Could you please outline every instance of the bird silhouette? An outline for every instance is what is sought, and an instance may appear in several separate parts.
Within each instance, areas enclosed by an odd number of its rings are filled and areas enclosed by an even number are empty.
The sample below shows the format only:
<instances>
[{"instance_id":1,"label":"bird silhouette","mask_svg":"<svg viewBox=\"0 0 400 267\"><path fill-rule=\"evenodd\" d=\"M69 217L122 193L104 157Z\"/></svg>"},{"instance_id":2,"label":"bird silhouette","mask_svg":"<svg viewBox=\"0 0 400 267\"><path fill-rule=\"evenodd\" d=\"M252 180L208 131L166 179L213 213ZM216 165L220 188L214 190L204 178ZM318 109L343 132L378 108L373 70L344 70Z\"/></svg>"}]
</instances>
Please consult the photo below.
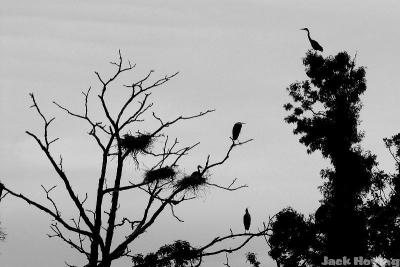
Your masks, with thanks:
<instances>
[{"instance_id":1,"label":"bird silhouette","mask_svg":"<svg viewBox=\"0 0 400 267\"><path fill-rule=\"evenodd\" d=\"M245 230L245 232L249 230L251 222L251 217L249 213L247 208L246 207L245 213L243 217L243 222Z\"/></svg>"},{"instance_id":2,"label":"bird silhouette","mask_svg":"<svg viewBox=\"0 0 400 267\"><path fill-rule=\"evenodd\" d=\"M321 45L316 41L312 39L311 39L309 30L308 28L304 28L299 30L303 30L307 31L308 37L308 38L313 49L316 50L323 52L323 49Z\"/></svg>"},{"instance_id":3,"label":"bird silhouette","mask_svg":"<svg viewBox=\"0 0 400 267\"><path fill-rule=\"evenodd\" d=\"M232 131L232 140L234 141L238 139L241 129L243 124L246 124L242 122L238 122L234 124Z\"/></svg>"},{"instance_id":4,"label":"bird silhouette","mask_svg":"<svg viewBox=\"0 0 400 267\"><path fill-rule=\"evenodd\" d=\"M200 165L197 166L197 171L196 171L191 174L191 178L201 178L201 172L202 166Z\"/></svg>"}]
</instances>

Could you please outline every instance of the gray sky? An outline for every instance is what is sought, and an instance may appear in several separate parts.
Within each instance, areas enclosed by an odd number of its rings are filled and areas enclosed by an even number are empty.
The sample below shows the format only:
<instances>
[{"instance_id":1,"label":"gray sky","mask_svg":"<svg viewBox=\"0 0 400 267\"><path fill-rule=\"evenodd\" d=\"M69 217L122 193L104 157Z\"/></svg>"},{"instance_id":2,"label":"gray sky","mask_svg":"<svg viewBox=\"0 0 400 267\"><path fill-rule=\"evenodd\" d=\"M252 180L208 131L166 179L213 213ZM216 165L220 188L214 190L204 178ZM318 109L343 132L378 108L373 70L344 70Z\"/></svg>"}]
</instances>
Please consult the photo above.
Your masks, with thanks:
<instances>
[{"instance_id":1,"label":"gray sky","mask_svg":"<svg viewBox=\"0 0 400 267\"><path fill-rule=\"evenodd\" d=\"M213 173L212 180L227 185L235 177L250 187L239 192L226 192L214 189L206 191L200 199L188 202L175 211L186 223L178 223L167 210L160 220L132 249L138 252L145 252L177 239L187 240L193 245L201 245L218 235L228 233L230 227L235 232L242 231L242 216L246 207L250 209L253 230L261 226L264 219L289 205L307 214L315 210L321 197L316 186L321 184L319 170L327 165L318 153L309 156L292 133L292 127L283 122L285 112L281 106L289 100L285 88L292 82L306 78L301 60L310 46L302 27L310 28L312 37L324 47L324 56L347 50L352 56L357 52L358 64L367 66L367 93L363 98L364 108L361 114L361 127L366 133L364 147L376 153L382 168L389 170L394 166L381 140L399 131L398 78L399 48L400 3L396 1L307 1L229 0L112 1L19 1L3 0L0 9L0 143L0 179L9 186L43 203L47 203L40 185L50 186L56 184L56 176L34 142L24 132L29 129L38 134L42 132L42 125L36 113L27 108L31 105L28 93L34 92L43 112L57 118L50 133L62 139L54 147L54 152L63 154L65 168L78 192L93 191L99 171L97 149L87 134L88 126L68 117L50 102L56 100L76 110L82 108L81 92L91 86L98 91L99 85L94 74L95 69L104 75L111 75L113 68L108 62L116 59L118 49L137 66L132 79L140 77L152 68L156 71L154 78L180 70L179 75L155 94L156 111L167 119L182 114L192 114L210 108L216 108L216 112L204 118L181 123L168 134L179 136L183 145L201 141L200 145L185 162L184 169L189 173L210 154L214 160L222 158L227 148L232 125L237 121L247 122L240 138L254 138L255 141L237 149L227 163ZM0 219L8 235L6 242L0 244L0 265L7 267L40 266L63 266L64 261L78 265L84 260L61 241L48 239L50 219L20 201L10 197L0 205ZM231 266L244 266L244 252L255 251L265 267L274 265L267 255L266 243L259 239L230 257ZM124 195L121 210L127 214L135 212L141 197ZM66 193L59 186L56 195L68 215L71 211L71 205L66 204ZM204 266L223 266L224 256L208 259ZM122 260L114 266L126 266Z\"/></svg>"}]
</instances>

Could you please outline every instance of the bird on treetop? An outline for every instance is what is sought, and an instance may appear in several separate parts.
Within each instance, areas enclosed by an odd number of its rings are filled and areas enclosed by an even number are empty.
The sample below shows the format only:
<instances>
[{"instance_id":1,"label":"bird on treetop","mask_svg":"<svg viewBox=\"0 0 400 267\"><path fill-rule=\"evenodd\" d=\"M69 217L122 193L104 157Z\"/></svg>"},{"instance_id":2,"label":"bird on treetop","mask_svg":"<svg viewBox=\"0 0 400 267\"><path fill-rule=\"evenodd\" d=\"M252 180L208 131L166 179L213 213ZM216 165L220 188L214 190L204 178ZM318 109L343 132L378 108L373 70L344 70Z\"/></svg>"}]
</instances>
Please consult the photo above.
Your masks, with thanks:
<instances>
[{"instance_id":1,"label":"bird on treetop","mask_svg":"<svg viewBox=\"0 0 400 267\"><path fill-rule=\"evenodd\" d=\"M234 141L238 139L241 129L243 124L246 124L242 122L236 122L233 127L232 132L232 140Z\"/></svg>"},{"instance_id":2,"label":"bird on treetop","mask_svg":"<svg viewBox=\"0 0 400 267\"><path fill-rule=\"evenodd\" d=\"M312 39L311 40L309 29L307 28L303 28L299 30L303 30L307 31L308 35L308 38L313 49L316 50L323 52L323 49L321 45L316 41Z\"/></svg>"},{"instance_id":3,"label":"bird on treetop","mask_svg":"<svg viewBox=\"0 0 400 267\"><path fill-rule=\"evenodd\" d=\"M251 217L249 213L247 208L246 207L245 213L243 217L243 222L245 230L245 232L249 230L251 222Z\"/></svg>"}]
</instances>

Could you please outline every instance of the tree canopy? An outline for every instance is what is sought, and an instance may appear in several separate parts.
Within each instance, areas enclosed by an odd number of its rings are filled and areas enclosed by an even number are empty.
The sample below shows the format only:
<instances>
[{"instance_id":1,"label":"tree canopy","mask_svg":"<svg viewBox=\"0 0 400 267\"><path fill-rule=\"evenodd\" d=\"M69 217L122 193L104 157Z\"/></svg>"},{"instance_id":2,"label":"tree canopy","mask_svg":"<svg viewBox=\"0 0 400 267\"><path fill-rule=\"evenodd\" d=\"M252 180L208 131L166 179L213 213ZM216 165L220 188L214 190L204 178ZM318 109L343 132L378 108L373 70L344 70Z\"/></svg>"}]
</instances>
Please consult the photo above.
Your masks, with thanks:
<instances>
[{"instance_id":1,"label":"tree canopy","mask_svg":"<svg viewBox=\"0 0 400 267\"><path fill-rule=\"evenodd\" d=\"M287 88L292 101L283 106L290 114L284 119L288 123L294 125L294 134L300 136L299 142L305 145L308 153L319 151L323 157L329 159L331 166L321 171L323 182L320 188L323 196L320 206L310 218L306 219L302 215L291 209L285 209L276 215L273 225L273 233L269 240L271 247L270 255L280 264L284 266L299 266L303 264L310 266L319 266L323 260L323 256L335 259L345 256L352 257L362 256L370 258L378 254L372 253L371 232L370 215L366 211L369 202L376 191L379 183L385 183L383 172L376 171L377 167L376 156L369 151L362 150L361 143L364 133L359 129L360 123L359 117L362 106L360 98L366 90L365 68L356 66L356 57L352 58L347 52L341 52L334 56L325 57L318 53L309 51L303 61L308 79L293 83Z\"/></svg>"}]
</instances>

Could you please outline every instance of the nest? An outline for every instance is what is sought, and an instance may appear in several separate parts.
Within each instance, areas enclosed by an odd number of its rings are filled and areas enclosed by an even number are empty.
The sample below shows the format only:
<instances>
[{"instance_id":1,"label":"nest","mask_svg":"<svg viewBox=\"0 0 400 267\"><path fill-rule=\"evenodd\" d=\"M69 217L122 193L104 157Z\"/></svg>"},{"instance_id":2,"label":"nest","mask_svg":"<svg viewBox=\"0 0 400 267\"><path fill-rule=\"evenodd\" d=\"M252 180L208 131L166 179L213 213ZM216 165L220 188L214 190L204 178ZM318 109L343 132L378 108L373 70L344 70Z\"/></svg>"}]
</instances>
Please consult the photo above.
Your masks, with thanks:
<instances>
[{"instance_id":1,"label":"nest","mask_svg":"<svg viewBox=\"0 0 400 267\"><path fill-rule=\"evenodd\" d=\"M136 137L130 134L125 134L123 138L121 140L121 147L127 151L131 152L136 155L137 153L141 152L145 152L151 145L153 141L152 135L148 134L143 134L139 133Z\"/></svg>"},{"instance_id":2,"label":"nest","mask_svg":"<svg viewBox=\"0 0 400 267\"><path fill-rule=\"evenodd\" d=\"M175 186L179 189L188 191L192 191L193 193L197 193L201 187L205 185L208 179L204 174L202 175L199 171L195 171L190 175L188 175L184 177L177 182Z\"/></svg>"},{"instance_id":3,"label":"nest","mask_svg":"<svg viewBox=\"0 0 400 267\"><path fill-rule=\"evenodd\" d=\"M168 166L160 168L154 170L150 170L145 173L144 182L152 183L152 182L169 179L173 179L175 177L176 173L176 172L172 167Z\"/></svg>"}]
</instances>

